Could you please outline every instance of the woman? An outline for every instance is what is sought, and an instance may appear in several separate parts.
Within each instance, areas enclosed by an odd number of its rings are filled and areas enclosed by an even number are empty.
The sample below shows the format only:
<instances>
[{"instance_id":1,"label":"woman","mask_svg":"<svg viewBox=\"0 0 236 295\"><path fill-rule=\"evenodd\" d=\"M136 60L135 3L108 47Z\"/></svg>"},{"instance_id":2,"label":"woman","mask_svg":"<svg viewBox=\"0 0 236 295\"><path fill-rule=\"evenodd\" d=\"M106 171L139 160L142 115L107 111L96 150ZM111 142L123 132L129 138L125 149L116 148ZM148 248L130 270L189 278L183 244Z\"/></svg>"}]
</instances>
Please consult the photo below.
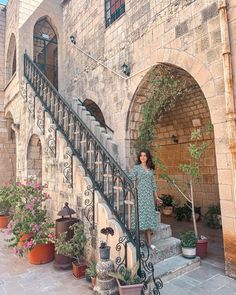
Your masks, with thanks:
<instances>
[{"instance_id":1,"label":"woman","mask_svg":"<svg viewBox=\"0 0 236 295\"><path fill-rule=\"evenodd\" d=\"M154 171L155 167L149 150L141 150L138 155L137 162L130 174L130 178L133 180L137 180L138 199L139 207L139 222L140 230L145 231L148 245L151 249L155 249L155 246L151 244L152 234L153 230L157 229L157 215L155 209L155 197L159 204L162 204L162 200L158 198L157 193L157 188L153 171ZM132 224L134 228L134 214L132 214Z\"/></svg>"}]
</instances>

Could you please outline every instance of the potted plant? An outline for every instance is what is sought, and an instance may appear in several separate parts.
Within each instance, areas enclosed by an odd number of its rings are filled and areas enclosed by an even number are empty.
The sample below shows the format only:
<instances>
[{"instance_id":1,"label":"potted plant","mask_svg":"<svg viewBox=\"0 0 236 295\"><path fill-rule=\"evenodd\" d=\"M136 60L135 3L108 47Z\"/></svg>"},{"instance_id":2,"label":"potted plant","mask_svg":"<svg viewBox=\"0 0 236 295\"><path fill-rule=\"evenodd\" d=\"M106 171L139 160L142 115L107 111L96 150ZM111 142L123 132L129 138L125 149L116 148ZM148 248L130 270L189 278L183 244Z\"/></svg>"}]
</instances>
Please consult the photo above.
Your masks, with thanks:
<instances>
[{"instance_id":1,"label":"potted plant","mask_svg":"<svg viewBox=\"0 0 236 295\"><path fill-rule=\"evenodd\" d=\"M108 246L108 237L109 235L113 236L114 234L114 230L110 227L105 227L107 228L102 228L100 232L106 236L106 242L102 241L99 248L100 254L100 259L103 260L109 260L110 258L110 246Z\"/></svg>"},{"instance_id":2,"label":"potted plant","mask_svg":"<svg viewBox=\"0 0 236 295\"><path fill-rule=\"evenodd\" d=\"M116 278L119 289L119 294L122 295L131 295L129 294L136 295L140 295L142 290L143 286L142 280L137 274L139 267L139 261L138 261L131 270L124 267L118 272L112 272L108 274L112 277Z\"/></svg>"},{"instance_id":3,"label":"potted plant","mask_svg":"<svg viewBox=\"0 0 236 295\"><path fill-rule=\"evenodd\" d=\"M92 279L91 280L93 287L94 287L96 283L96 279L97 273L96 268L97 262L95 261L91 261L89 264L88 268L86 270L86 272L85 272L88 277Z\"/></svg>"},{"instance_id":4,"label":"potted plant","mask_svg":"<svg viewBox=\"0 0 236 295\"><path fill-rule=\"evenodd\" d=\"M172 215L173 211L173 206L175 202L174 201L172 196L168 194L162 194L160 197L160 198L162 201L163 202L161 206L162 208L162 213L167 216Z\"/></svg>"},{"instance_id":5,"label":"potted plant","mask_svg":"<svg viewBox=\"0 0 236 295\"><path fill-rule=\"evenodd\" d=\"M20 183L17 184L17 188L9 199L15 198L13 202L15 205L13 218L8 225L6 233L11 236L7 239L9 247L13 247L16 254L23 256L26 252L28 254L29 261L34 264L39 264L46 263L54 259L54 247L53 243L54 239L54 224L47 220L47 210L42 207L44 201L46 201L50 196L42 190L46 187L36 183L27 182L26 184ZM14 193L16 197L13 197Z\"/></svg>"},{"instance_id":6,"label":"potted plant","mask_svg":"<svg viewBox=\"0 0 236 295\"><path fill-rule=\"evenodd\" d=\"M187 179L185 185L186 185L184 189L179 185L177 180L173 178L166 173L162 173L161 177L171 184L179 193L183 197L189 202L192 215L192 218L195 236L197 240L197 255L202 258L206 256L207 250L207 238L201 235L198 235L198 231L196 221L196 216L194 208L195 208L194 195L194 185L199 181L201 177L200 170L200 162L203 156L209 145L204 139L205 135L209 134L213 127L211 123L209 123L206 128L194 130L191 134L191 138L190 140L194 143L190 143L188 149L190 157L190 163L184 163L179 166L180 171L184 174Z\"/></svg>"},{"instance_id":7,"label":"potted plant","mask_svg":"<svg viewBox=\"0 0 236 295\"><path fill-rule=\"evenodd\" d=\"M196 257L196 249L197 239L194 232L192 231L188 231L180 235L182 250L183 255L185 258L189 258L191 259Z\"/></svg>"},{"instance_id":8,"label":"potted plant","mask_svg":"<svg viewBox=\"0 0 236 295\"><path fill-rule=\"evenodd\" d=\"M8 198L8 187L5 187L0 189L0 228L4 228L7 227L8 224L10 219L9 213L11 206L10 202Z\"/></svg>"},{"instance_id":9,"label":"potted plant","mask_svg":"<svg viewBox=\"0 0 236 295\"><path fill-rule=\"evenodd\" d=\"M55 249L57 254L61 254L70 257L75 260L72 263L72 268L73 274L76 278L80 278L85 277L85 272L87 267L85 259L85 248L87 241L87 239L84 233L84 227L82 223L81 222L77 222L70 226L70 229L74 232L73 236L70 240L66 241L66 238L67 232L61 233L59 237L55 241Z\"/></svg>"},{"instance_id":10,"label":"potted plant","mask_svg":"<svg viewBox=\"0 0 236 295\"><path fill-rule=\"evenodd\" d=\"M220 205L218 204L216 205L212 205L208 206L208 210L204 216L204 220L205 224L211 228L213 228L217 229L221 228L222 224L221 219L221 214Z\"/></svg>"}]
</instances>

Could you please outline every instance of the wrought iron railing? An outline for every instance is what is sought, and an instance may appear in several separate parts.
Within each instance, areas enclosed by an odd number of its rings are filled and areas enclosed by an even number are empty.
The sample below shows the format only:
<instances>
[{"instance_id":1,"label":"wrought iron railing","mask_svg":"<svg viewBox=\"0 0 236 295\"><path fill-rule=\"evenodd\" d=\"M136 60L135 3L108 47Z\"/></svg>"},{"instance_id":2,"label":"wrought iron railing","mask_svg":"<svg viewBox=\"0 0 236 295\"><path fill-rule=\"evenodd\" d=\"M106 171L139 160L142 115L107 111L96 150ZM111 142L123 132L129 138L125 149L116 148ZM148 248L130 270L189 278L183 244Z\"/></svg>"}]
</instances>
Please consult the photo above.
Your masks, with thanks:
<instances>
[{"instance_id":1,"label":"wrought iron railing","mask_svg":"<svg viewBox=\"0 0 236 295\"><path fill-rule=\"evenodd\" d=\"M50 116L57 130L63 134L68 145L71 149L74 156L78 157L91 181L93 185L90 189L92 193L92 203L87 204L89 211L94 213L94 191L98 190L106 202L111 211L116 217L126 236L126 242L131 242L136 248L136 257L140 262L140 273L145 280L148 272L152 274L154 283L153 294L160 294L159 290L162 286L161 280L154 279L154 269L152 264L148 259L142 252L142 241L140 246L140 241L137 191L132 182L128 176L92 132L81 119L78 115L70 106L66 100L60 95L56 89L25 52L24 57L24 75L30 85L41 102L45 110ZM94 216L91 217L91 224L94 228ZM135 224L131 224L131 216L134 216ZM35 101L31 103L31 107L35 108ZM143 295L146 290L144 286ZM35 109L31 113L35 114ZM131 210L131 204L134 205ZM53 142L53 147L56 145Z\"/></svg>"},{"instance_id":2,"label":"wrought iron railing","mask_svg":"<svg viewBox=\"0 0 236 295\"><path fill-rule=\"evenodd\" d=\"M131 234L127 203L135 201L135 192L132 182L127 175L100 142L92 132L80 118L76 112L72 109L66 100L62 97L51 83L39 69L26 53L24 56L24 75L43 105L46 111L51 117L58 130L63 134L74 155L78 157L93 183L93 185L101 194L106 201L113 214L116 216L119 223L128 236L131 242L135 243L136 238Z\"/></svg>"}]
</instances>

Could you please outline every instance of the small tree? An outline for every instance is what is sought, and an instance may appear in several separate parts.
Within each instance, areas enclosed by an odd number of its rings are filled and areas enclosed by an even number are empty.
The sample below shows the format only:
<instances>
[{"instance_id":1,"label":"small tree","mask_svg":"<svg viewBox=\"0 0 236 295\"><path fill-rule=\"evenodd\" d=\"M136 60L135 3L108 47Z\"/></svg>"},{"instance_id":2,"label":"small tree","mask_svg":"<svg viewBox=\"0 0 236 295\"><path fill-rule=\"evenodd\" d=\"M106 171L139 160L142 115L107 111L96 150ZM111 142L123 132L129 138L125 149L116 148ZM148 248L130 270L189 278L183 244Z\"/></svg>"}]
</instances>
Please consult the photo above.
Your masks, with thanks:
<instances>
[{"instance_id":1,"label":"small tree","mask_svg":"<svg viewBox=\"0 0 236 295\"><path fill-rule=\"evenodd\" d=\"M191 139L194 143L190 143L188 149L190 156L190 163L180 164L179 168L187 177L186 183L187 191L183 191L177 181L166 173L161 174L161 178L165 179L169 183L174 186L174 187L187 201L191 203L192 216L194 228L195 235L198 240L198 232L197 228L196 221L194 206L194 196L193 187L194 183L199 182L200 178L200 162L203 156L209 145L206 141L202 141L204 134L209 134L213 127L210 122L204 130L198 129L194 130L191 134Z\"/></svg>"}]
</instances>

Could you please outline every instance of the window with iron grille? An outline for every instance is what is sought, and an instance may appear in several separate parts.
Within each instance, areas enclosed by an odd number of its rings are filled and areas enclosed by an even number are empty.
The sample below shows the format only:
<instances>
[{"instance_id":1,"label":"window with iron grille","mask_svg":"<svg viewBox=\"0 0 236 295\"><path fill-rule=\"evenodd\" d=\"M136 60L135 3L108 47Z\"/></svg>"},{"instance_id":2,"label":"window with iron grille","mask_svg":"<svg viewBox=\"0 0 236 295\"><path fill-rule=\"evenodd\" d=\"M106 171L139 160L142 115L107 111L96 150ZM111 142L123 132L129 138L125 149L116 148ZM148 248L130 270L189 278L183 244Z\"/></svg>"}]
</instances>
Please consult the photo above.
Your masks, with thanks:
<instances>
[{"instance_id":1,"label":"window with iron grille","mask_svg":"<svg viewBox=\"0 0 236 295\"><path fill-rule=\"evenodd\" d=\"M105 0L105 13L106 27L107 27L111 24L125 12L125 0Z\"/></svg>"}]
</instances>

